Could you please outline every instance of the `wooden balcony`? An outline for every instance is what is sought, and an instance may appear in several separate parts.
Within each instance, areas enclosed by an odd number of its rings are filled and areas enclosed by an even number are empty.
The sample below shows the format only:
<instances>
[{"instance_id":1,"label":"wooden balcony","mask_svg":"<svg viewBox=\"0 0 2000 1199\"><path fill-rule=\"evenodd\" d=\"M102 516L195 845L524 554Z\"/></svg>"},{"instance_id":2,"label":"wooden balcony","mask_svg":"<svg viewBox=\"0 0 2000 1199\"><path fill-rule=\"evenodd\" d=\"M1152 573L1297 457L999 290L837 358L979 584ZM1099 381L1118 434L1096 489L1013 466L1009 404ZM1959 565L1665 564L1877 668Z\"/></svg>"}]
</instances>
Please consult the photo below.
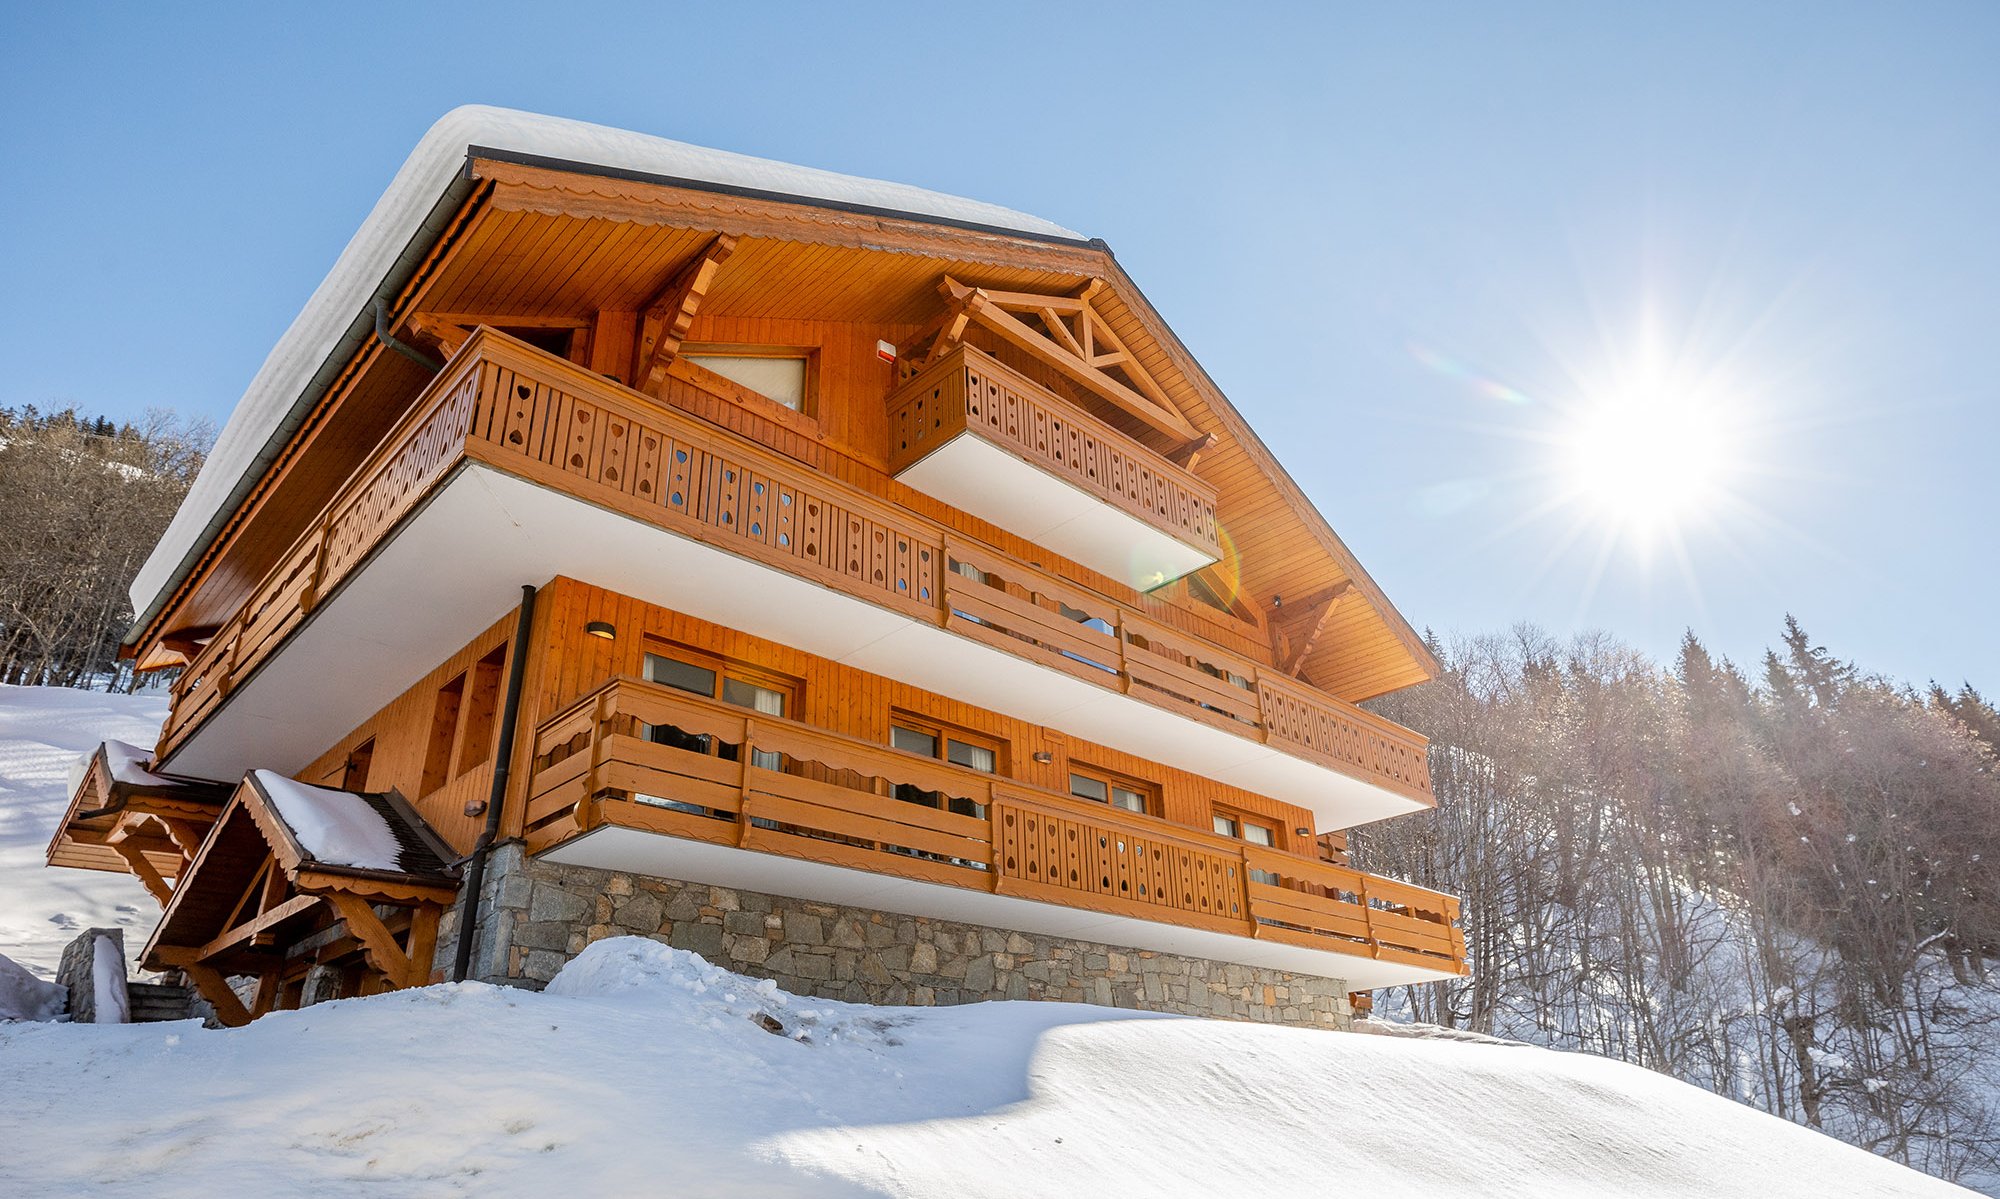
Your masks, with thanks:
<instances>
[{"instance_id":1,"label":"wooden balcony","mask_svg":"<svg viewBox=\"0 0 2000 1199\"><path fill-rule=\"evenodd\" d=\"M511 581L665 564L668 551L712 554L663 575L709 589L647 598L977 704L1165 761L1313 808L1334 828L1430 804L1425 738L989 548L841 482L510 338L484 329L471 339L253 595L182 673L159 750L163 762L179 751L331 595L380 552L420 503L431 522L462 468L475 467L523 482L484 525L448 527L411 558L397 587L372 601L399 626L437 622L440 658L502 614L466 611L461 628L447 625L468 594L506 596ZM383 703L415 678L389 679L353 651L380 631L380 622L328 637L311 681L342 670L354 681L327 694L377 689ZM255 765L284 765L268 725L231 734L243 748L181 768L214 778ZM758 625L749 617L788 578L817 585L780 613L789 623ZM301 710L298 739L336 735L375 709L364 706L338 720ZM856 630L844 645L814 644L838 618ZM414 641L380 662L413 667ZM535 503L543 506L541 533L524 531ZM313 689L299 680L285 684L279 699ZM548 505L579 500L591 507L571 513ZM929 631L921 642L901 638L913 625ZM1347 788L1339 806L1315 798ZM745 575L745 562L783 573ZM562 557L597 553L594 566ZM679 535L654 540L647 526ZM263 761L236 762L254 749Z\"/></svg>"},{"instance_id":2,"label":"wooden balcony","mask_svg":"<svg viewBox=\"0 0 2000 1199\"><path fill-rule=\"evenodd\" d=\"M975 348L962 344L904 383L887 401L891 431L890 469L901 481L1143 591L1215 562L1220 556L1216 489L1198 477Z\"/></svg>"},{"instance_id":3,"label":"wooden balcony","mask_svg":"<svg viewBox=\"0 0 2000 1199\"><path fill-rule=\"evenodd\" d=\"M1108 807L629 678L617 677L552 717L537 730L526 817L529 851L564 857L559 848L598 829L619 828L880 875L1366 960L1316 961L1317 972L1371 987L1464 973L1465 953L1456 899L1435 892ZM925 889L889 892L923 915ZM1144 926L1125 925L1137 945L1147 947ZM754 865L740 865L732 879L757 878Z\"/></svg>"}]
</instances>

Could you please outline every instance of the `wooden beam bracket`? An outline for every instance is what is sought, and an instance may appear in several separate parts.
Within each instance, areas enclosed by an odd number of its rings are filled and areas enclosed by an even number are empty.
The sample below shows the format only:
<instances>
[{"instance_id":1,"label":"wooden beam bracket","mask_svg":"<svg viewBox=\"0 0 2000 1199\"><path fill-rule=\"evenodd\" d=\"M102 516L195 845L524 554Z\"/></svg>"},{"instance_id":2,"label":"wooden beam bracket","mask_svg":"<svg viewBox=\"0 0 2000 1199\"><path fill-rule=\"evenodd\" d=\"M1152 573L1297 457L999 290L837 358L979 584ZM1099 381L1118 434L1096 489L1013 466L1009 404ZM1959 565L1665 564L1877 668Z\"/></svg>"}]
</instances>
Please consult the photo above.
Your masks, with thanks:
<instances>
[{"instance_id":1,"label":"wooden beam bracket","mask_svg":"<svg viewBox=\"0 0 2000 1199\"><path fill-rule=\"evenodd\" d=\"M691 328L701 302L710 289L722 264L733 254L738 240L729 234L718 234L692 259L678 268L642 311L634 369L636 387L647 394L657 395L667 376L667 367L678 354Z\"/></svg>"}]
</instances>

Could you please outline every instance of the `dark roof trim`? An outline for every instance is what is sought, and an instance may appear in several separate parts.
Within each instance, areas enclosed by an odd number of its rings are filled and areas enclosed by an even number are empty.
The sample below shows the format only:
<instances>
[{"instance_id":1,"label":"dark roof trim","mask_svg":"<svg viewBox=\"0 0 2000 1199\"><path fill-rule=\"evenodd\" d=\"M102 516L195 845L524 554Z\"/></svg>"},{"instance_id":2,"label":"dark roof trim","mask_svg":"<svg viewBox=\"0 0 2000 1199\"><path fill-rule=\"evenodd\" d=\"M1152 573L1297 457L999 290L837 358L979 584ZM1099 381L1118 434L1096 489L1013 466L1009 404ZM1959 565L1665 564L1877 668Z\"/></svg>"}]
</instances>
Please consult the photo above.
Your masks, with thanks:
<instances>
[{"instance_id":1,"label":"dark roof trim","mask_svg":"<svg viewBox=\"0 0 2000 1199\"><path fill-rule=\"evenodd\" d=\"M397 257L395 263L339 339L334 343L310 380L214 512L146 610L137 614L121 643L131 647L176 596L196 565L200 562L322 398L357 352L373 338L375 298L391 301L409 281L474 187L468 172L460 175L445 189Z\"/></svg>"},{"instance_id":2,"label":"dark roof trim","mask_svg":"<svg viewBox=\"0 0 2000 1199\"><path fill-rule=\"evenodd\" d=\"M934 215L844 202L830 199L652 173L475 145L468 148L468 159L477 158L591 176L667 186L745 198L772 201L899 220L1067 246L1104 250L1109 249L1102 238L1074 238Z\"/></svg>"}]
</instances>

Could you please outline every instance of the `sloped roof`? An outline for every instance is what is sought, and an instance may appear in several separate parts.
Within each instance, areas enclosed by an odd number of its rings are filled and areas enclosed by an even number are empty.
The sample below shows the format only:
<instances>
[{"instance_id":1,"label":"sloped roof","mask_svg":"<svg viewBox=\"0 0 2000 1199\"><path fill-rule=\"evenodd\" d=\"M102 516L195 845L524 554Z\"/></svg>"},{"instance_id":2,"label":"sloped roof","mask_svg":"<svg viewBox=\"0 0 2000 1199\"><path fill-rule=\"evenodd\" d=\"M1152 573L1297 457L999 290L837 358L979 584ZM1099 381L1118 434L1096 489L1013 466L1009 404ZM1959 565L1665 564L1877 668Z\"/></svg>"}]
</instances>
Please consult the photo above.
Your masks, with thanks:
<instances>
[{"instance_id":1,"label":"sloped roof","mask_svg":"<svg viewBox=\"0 0 2000 1199\"><path fill-rule=\"evenodd\" d=\"M446 862L447 850L417 814L396 794L351 792L301 783L271 771L256 770L247 775L244 796L286 868L405 877L412 881L448 885L456 883ZM272 833L278 831L289 845L281 845Z\"/></svg>"},{"instance_id":2,"label":"sloped roof","mask_svg":"<svg viewBox=\"0 0 2000 1199\"><path fill-rule=\"evenodd\" d=\"M896 183L877 181L711 149L596 124L488 106L464 106L450 111L428 130L291 326L274 347L231 415L188 495L129 589L141 630L303 418L312 392L369 326L372 302L434 237L463 187L469 150L528 160L543 157L703 187L1078 243L1083 235L1052 222L1007 208Z\"/></svg>"}]
</instances>

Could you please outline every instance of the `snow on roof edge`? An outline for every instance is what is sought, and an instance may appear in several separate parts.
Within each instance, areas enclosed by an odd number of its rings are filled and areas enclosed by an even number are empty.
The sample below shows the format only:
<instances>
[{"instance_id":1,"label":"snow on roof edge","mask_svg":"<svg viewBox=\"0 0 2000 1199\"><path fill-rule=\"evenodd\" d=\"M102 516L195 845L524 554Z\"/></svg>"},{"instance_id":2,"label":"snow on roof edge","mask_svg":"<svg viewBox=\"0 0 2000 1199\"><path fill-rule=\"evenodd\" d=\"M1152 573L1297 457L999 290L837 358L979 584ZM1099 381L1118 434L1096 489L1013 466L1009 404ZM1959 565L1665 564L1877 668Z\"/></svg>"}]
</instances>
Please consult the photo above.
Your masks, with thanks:
<instances>
[{"instance_id":1,"label":"snow on roof edge","mask_svg":"<svg viewBox=\"0 0 2000 1199\"><path fill-rule=\"evenodd\" d=\"M387 820L356 793L302 783L271 770L253 770L257 784L304 851L320 864L391 872L402 871L402 848Z\"/></svg>"},{"instance_id":2,"label":"snow on roof edge","mask_svg":"<svg viewBox=\"0 0 2000 1199\"><path fill-rule=\"evenodd\" d=\"M847 207L904 213L953 223L1009 230L1037 237L1084 240L1083 234L1015 210L919 188L767 160L580 121L482 105L466 105L447 112L426 132L286 332L279 338L230 416L188 495L129 587L138 629L149 622L246 487L279 450L310 384L409 248L443 198L462 177L467 151L476 146L622 171L663 176Z\"/></svg>"}]
</instances>

